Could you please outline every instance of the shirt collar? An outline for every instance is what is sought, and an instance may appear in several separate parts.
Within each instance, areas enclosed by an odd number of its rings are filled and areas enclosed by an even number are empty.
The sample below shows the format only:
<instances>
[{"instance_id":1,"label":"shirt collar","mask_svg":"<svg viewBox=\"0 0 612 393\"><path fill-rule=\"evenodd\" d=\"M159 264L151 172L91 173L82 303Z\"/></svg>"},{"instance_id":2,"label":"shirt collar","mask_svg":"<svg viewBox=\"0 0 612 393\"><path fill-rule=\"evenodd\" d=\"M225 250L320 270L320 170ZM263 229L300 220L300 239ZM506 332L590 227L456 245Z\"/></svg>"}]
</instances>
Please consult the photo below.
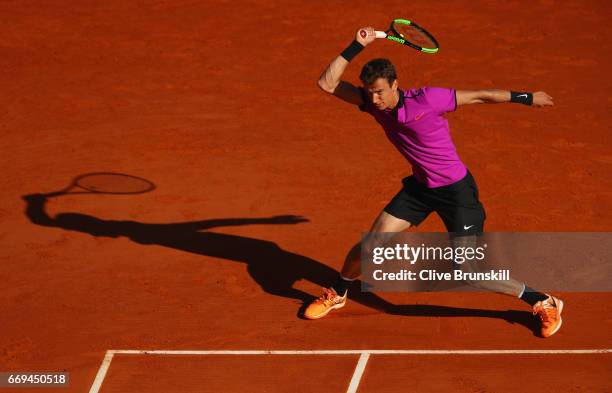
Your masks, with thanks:
<instances>
[{"instance_id":1,"label":"shirt collar","mask_svg":"<svg viewBox=\"0 0 612 393\"><path fill-rule=\"evenodd\" d=\"M404 106L404 94L402 90L398 88L398 92L399 96L398 104L392 109L391 113L396 116L397 116L398 110Z\"/></svg>"}]
</instances>

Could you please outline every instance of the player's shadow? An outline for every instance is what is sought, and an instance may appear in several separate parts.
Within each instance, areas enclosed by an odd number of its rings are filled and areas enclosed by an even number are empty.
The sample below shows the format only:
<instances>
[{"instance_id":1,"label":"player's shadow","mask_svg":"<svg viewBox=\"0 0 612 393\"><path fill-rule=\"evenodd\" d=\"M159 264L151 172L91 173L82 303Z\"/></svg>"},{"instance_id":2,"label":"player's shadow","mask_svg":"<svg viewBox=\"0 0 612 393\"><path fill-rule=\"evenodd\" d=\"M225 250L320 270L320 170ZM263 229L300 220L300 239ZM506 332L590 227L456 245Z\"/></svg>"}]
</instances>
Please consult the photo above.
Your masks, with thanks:
<instances>
[{"instance_id":1,"label":"player's shadow","mask_svg":"<svg viewBox=\"0 0 612 393\"><path fill-rule=\"evenodd\" d=\"M315 298L311 295L293 287L296 281L307 280L320 286L327 286L337 278L338 272L319 261L282 249L274 242L253 238L206 231L220 227L262 224L296 224L308 220L298 216L280 216L265 218L237 218L215 219L177 223L155 224L126 221L105 220L89 215L78 213L60 213L52 217L47 214L45 205L49 198L42 194L31 194L23 197L27 204L26 214L30 221L36 225L59 228L91 234L92 236L115 237L124 236L140 244L151 244L160 245L196 254L226 259L246 264L249 273L265 292L274 295L296 299L303 303L298 313L301 317L305 305ZM469 317L497 318L522 325L535 332L536 327L534 319L530 312L512 310L500 311L427 305L394 305L372 292L361 292L357 288L349 292L350 299L371 308L391 314L408 316Z\"/></svg>"}]
</instances>

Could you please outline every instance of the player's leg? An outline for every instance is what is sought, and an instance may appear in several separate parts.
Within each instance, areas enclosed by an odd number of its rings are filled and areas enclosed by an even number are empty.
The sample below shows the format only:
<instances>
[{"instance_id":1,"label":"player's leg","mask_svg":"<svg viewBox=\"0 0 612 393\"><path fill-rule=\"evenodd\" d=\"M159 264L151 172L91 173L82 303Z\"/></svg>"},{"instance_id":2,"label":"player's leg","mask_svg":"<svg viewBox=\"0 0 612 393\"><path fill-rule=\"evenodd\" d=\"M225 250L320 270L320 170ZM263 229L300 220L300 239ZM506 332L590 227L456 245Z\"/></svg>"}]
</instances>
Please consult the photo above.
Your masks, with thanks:
<instances>
[{"instance_id":1,"label":"player's leg","mask_svg":"<svg viewBox=\"0 0 612 393\"><path fill-rule=\"evenodd\" d=\"M482 205L479 200L478 187L469 171L465 178L448 189L449 193L441 198L449 202L437 205L436 210L444 222L453 242L453 247L476 247L478 240L478 235L484 232L484 222L486 218L486 214ZM544 338L556 333L562 324L561 313L563 306L563 302L555 297L538 291L517 280L510 278L509 280L489 281L466 280L466 283L477 288L517 297L527 303L532 307L534 315L538 315L541 321L541 334ZM462 263L461 270L468 272L475 272L478 268L476 264L470 263Z\"/></svg>"},{"instance_id":2,"label":"player's leg","mask_svg":"<svg viewBox=\"0 0 612 393\"><path fill-rule=\"evenodd\" d=\"M411 227L411 222L394 216L383 210L376 219L366 237L354 245L345 257L344 263L337 281L332 287L338 294L345 294L351 282L359 278L361 274L361 259L362 253L370 254L375 247L383 247L391 240L389 234L403 232Z\"/></svg>"},{"instance_id":3,"label":"player's leg","mask_svg":"<svg viewBox=\"0 0 612 393\"><path fill-rule=\"evenodd\" d=\"M419 194L420 190L417 186L412 176L403 180L403 187L389 203L374 222L367 236L351 248L346 257L338 278L334 284L329 288L324 289L323 295L311 303L304 312L304 316L309 319L318 319L328 314L331 310L343 307L347 299L349 284L358 278L361 273L361 259L362 251L367 253L377 247L381 247L387 242L391 241L389 234L401 232L413 225L417 225L424 220L432 210L420 200Z\"/></svg>"},{"instance_id":4,"label":"player's leg","mask_svg":"<svg viewBox=\"0 0 612 393\"><path fill-rule=\"evenodd\" d=\"M353 246L346 256L341 272L336 281L330 288L324 288L324 294L314 301L305 309L304 316L309 319L318 319L323 317L333 310L341 308L345 305L350 284L360 276L361 272L361 257L362 249L366 252L376 247L384 245L385 239L389 239L384 233L395 232L400 232L407 229L411 226L410 222L395 217L384 211L376 219L371 229L369 234L365 239Z\"/></svg>"}]
</instances>

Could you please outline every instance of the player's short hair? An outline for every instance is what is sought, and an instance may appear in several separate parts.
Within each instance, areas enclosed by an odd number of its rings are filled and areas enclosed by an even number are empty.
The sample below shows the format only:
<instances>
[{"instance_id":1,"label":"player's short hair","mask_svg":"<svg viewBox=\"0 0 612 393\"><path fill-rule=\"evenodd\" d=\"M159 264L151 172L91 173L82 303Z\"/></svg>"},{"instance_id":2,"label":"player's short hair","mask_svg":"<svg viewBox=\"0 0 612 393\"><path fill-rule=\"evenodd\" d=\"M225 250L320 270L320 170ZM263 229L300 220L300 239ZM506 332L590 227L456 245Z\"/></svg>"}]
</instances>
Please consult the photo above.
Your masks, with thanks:
<instances>
[{"instance_id":1,"label":"player's short hair","mask_svg":"<svg viewBox=\"0 0 612 393\"><path fill-rule=\"evenodd\" d=\"M392 63L386 58L378 58L370 61L364 65L362 69L360 74L360 78L363 83L367 85L374 83L378 78L386 78L390 86L397 78L396 70Z\"/></svg>"}]
</instances>

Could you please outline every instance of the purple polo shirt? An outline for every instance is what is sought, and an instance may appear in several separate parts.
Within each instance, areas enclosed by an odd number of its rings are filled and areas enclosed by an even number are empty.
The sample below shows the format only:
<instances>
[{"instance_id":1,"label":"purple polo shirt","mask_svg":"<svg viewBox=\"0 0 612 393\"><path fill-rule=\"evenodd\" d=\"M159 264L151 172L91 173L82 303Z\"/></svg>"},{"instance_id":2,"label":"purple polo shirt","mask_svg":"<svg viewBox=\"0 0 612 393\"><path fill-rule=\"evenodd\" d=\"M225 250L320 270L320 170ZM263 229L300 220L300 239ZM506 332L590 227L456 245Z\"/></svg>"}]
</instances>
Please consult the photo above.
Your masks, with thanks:
<instances>
[{"instance_id":1,"label":"purple polo shirt","mask_svg":"<svg viewBox=\"0 0 612 393\"><path fill-rule=\"evenodd\" d=\"M364 104L360 109L371 114L383 128L388 138L399 151L411 164L415 179L429 188L440 187L454 183L466 176L467 169L460 159L451 138L449 125L444 113L456 110L456 95L454 89L431 87L424 87L419 89L399 90L400 98L397 106L392 110L379 110L371 101L366 91L362 89Z\"/></svg>"}]
</instances>

